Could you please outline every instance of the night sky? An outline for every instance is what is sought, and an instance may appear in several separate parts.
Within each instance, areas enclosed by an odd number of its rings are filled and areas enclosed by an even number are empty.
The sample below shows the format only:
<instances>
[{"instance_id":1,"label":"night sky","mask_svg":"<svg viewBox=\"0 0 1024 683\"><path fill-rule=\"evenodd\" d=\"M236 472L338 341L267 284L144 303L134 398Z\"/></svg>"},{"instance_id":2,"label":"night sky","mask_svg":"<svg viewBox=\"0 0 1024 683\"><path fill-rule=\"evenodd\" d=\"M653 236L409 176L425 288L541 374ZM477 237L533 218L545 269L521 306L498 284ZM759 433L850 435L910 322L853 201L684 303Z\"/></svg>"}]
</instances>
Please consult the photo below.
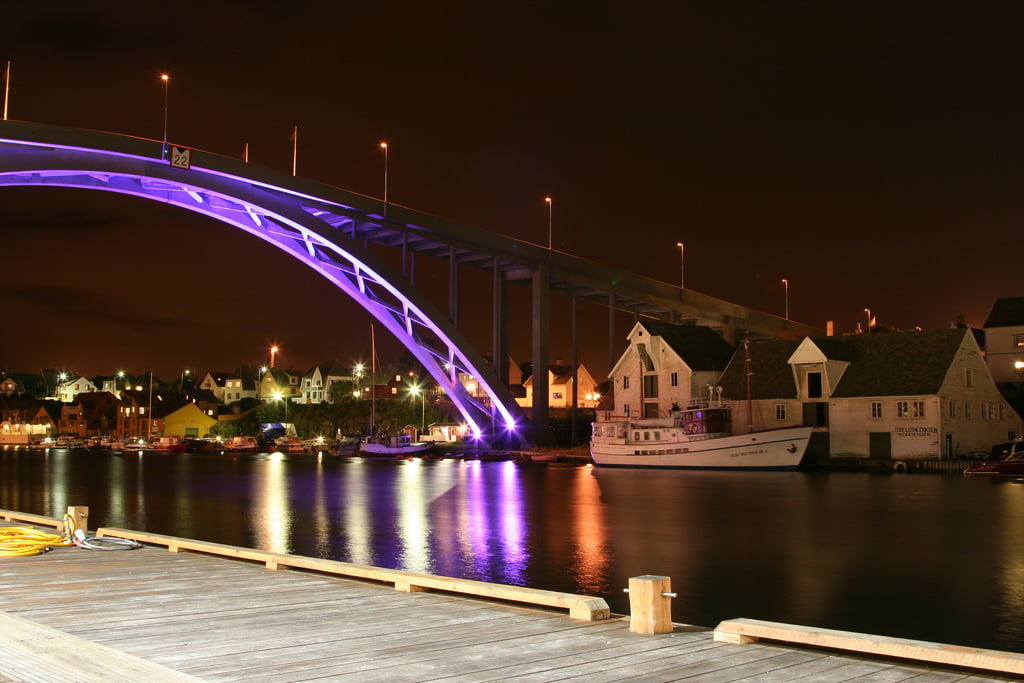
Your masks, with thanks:
<instances>
[{"instance_id":1,"label":"night sky","mask_svg":"<svg viewBox=\"0 0 1024 683\"><path fill-rule=\"evenodd\" d=\"M605 2L289 3L237 2L121 3L20 4L3 9L0 67L11 59L10 118L159 139L162 135L164 90L158 74L169 72L169 138L178 144L237 157L248 143L251 163L291 172L291 129L299 127L298 175L377 198L383 194L382 139L390 145L388 200L470 226L545 245L547 238L546 194L553 198L553 236L558 250L675 284L680 278L680 241L685 242L687 288L782 316L788 278L790 317L822 329L832 319L838 332L852 331L870 308L880 324L902 329L948 327L960 313L979 328L996 297L1024 295L1013 236L1018 234L1024 131L1021 91L1023 9L964 3L767 3ZM237 229L152 202L95 192L48 189L1 189L0 236L5 318L0 367L30 372L46 366L90 374L153 369L167 376L265 362L270 343L282 344L280 364L302 370L323 359L367 359L369 317L312 271ZM490 287L463 286L462 315L472 339L486 352L490 312ZM584 309L597 320L580 353L596 377L608 370L604 311ZM569 354L565 305L555 304L552 356ZM518 319L512 350L515 360L528 361L528 314Z\"/></svg>"}]
</instances>

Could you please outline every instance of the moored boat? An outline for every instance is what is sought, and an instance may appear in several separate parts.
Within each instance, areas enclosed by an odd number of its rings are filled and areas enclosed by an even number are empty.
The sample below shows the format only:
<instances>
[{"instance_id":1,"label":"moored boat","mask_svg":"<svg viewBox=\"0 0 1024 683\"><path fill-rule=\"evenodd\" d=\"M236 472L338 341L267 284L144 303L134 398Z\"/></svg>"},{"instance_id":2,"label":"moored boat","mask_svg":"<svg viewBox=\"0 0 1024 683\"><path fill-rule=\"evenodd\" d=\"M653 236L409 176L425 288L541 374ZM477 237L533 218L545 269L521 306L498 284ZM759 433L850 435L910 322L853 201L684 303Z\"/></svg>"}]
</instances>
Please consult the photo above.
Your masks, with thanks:
<instances>
[{"instance_id":1,"label":"moored boat","mask_svg":"<svg viewBox=\"0 0 1024 683\"><path fill-rule=\"evenodd\" d=\"M256 438L252 436L234 436L224 444L224 452L257 452L259 449L259 444Z\"/></svg>"},{"instance_id":2,"label":"moored boat","mask_svg":"<svg viewBox=\"0 0 1024 683\"><path fill-rule=\"evenodd\" d=\"M800 426L737 434L731 433L731 411L724 403L673 411L672 417L633 419L622 417L607 419L592 423L591 457L597 466L697 469L796 470L805 454L813 428Z\"/></svg>"},{"instance_id":3,"label":"moored boat","mask_svg":"<svg viewBox=\"0 0 1024 683\"><path fill-rule=\"evenodd\" d=\"M386 456L401 457L426 454L432 450L434 446L433 442L412 441L411 436L403 434L392 438L386 443L370 442L359 444L359 455L372 456Z\"/></svg>"},{"instance_id":4,"label":"moored boat","mask_svg":"<svg viewBox=\"0 0 1024 683\"><path fill-rule=\"evenodd\" d=\"M964 471L964 475L991 475L1014 476L1024 476L1024 442L1016 441L993 446L990 459L984 462L969 466Z\"/></svg>"}]
</instances>

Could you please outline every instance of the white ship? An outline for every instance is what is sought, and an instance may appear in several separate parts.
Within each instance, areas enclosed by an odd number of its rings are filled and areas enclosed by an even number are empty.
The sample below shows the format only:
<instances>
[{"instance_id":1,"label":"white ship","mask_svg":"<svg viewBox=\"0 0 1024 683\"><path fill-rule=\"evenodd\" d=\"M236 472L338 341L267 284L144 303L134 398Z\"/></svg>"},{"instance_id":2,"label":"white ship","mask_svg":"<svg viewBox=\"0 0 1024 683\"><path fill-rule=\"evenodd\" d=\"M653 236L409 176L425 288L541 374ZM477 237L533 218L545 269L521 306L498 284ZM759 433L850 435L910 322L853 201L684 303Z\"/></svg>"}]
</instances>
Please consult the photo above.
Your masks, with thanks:
<instances>
[{"instance_id":1,"label":"white ship","mask_svg":"<svg viewBox=\"0 0 1024 683\"><path fill-rule=\"evenodd\" d=\"M704 469L797 470L807 448L812 428L799 426L737 434L732 434L730 409L722 404L716 407L701 407L675 411L667 418L632 419L623 417L607 419L592 423L591 457L597 466L622 467Z\"/></svg>"}]
</instances>

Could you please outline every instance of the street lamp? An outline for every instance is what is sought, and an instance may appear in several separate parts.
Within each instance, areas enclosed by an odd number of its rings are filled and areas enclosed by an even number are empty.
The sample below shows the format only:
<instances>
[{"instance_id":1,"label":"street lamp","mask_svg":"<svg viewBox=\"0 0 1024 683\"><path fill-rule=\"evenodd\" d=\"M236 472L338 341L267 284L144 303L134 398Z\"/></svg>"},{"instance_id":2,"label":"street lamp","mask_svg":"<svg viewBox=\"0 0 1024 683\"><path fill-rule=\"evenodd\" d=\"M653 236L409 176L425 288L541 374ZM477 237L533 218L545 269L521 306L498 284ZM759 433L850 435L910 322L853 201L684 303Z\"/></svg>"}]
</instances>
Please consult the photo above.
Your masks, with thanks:
<instances>
[{"instance_id":1,"label":"street lamp","mask_svg":"<svg viewBox=\"0 0 1024 683\"><path fill-rule=\"evenodd\" d=\"M789 321L789 313L788 292L789 286L788 279L783 278L781 281L784 286L785 290L785 319Z\"/></svg>"},{"instance_id":2,"label":"street lamp","mask_svg":"<svg viewBox=\"0 0 1024 683\"><path fill-rule=\"evenodd\" d=\"M191 374L189 369L185 369L181 374L180 385L180 391L184 394L184 379Z\"/></svg>"},{"instance_id":3,"label":"street lamp","mask_svg":"<svg viewBox=\"0 0 1024 683\"><path fill-rule=\"evenodd\" d=\"M288 402L286 399L284 402L284 422L287 423L288 419ZM281 402L283 398L283 395L281 391L275 391L274 396L275 401Z\"/></svg>"},{"instance_id":4,"label":"street lamp","mask_svg":"<svg viewBox=\"0 0 1024 683\"><path fill-rule=\"evenodd\" d=\"M680 280L680 289L685 289L684 279L685 269L685 248L684 243L678 241L676 246L680 248L681 263Z\"/></svg>"},{"instance_id":5,"label":"street lamp","mask_svg":"<svg viewBox=\"0 0 1024 683\"><path fill-rule=\"evenodd\" d=\"M275 345L270 348L271 357L270 355L270 368L272 369L276 367L276 356L279 350L280 350L278 346Z\"/></svg>"},{"instance_id":6,"label":"street lamp","mask_svg":"<svg viewBox=\"0 0 1024 683\"><path fill-rule=\"evenodd\" d=\"M160 77L163 83L164 89L164 110L163 133L162 158L167 158L168 132L168 95L169 73L162 73Z\"/></svg>"},{"instance_id":7,"label":"street lamp","mask_svg":"<svg viewBox=\"0 0 1024 683\"><path fill-rule=\"evenodd\" d=\"M867 334L870 334L871 327L871 323L872 317L870 308L865 308L864 311L867 317Z\"/></svg>"},{"instance_id":8,"label":"street lamp","mask_svg":"<svg viewBox=\"0 0 1024 683\"><path fill-rule=\"evenodd\" d=\"M380 147L384 153L384 195L383 199L385 216L387 211L388 197L387 199L388 189L388 143L384 141L380 141Z\"/></svg>"},{"instance_id":9,"label":"street lamp","mask_svg":"<svg viewBox=\"0 0 1024 683\"><path fill-rule=\"evenodd\" d=\"M552 198L546 195L545 200L548 210L548 248L549 252L551 251L553 246L552 235Z\"/></svg>"},{"instance_id":10,"label":"street lamp","mask_svg":"<svg viewBox=\"0 0 1024 683\"><path fill-rule=\"evenodd\" d=\"M414 397L419 395L421 399L421 426L420 431L422 434L425 430L425 392L419 386L411 385L409 390L411 395Z\"/></svg>"}]
</instances>

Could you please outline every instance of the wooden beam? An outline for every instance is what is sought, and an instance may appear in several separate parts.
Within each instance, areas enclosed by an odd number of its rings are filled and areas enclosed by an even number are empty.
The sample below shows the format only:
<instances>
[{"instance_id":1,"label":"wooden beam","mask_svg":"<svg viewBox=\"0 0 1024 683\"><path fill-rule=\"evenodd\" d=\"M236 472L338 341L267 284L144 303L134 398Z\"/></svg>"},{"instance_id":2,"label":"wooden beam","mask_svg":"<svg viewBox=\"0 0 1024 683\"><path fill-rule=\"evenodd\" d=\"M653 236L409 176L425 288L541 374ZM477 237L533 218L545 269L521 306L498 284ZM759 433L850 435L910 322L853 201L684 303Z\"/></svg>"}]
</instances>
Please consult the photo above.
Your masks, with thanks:
<instances>
[{"instance_id":1,"label":"wooden beam","mask_svg":"<svg viewBox=\"0 0 1024 683\"><path fill-rule=\"evenodd\" d=\"M567 593L411 572L246 548L146 532L109 527L97 529L96 535L131 539L144 543L165 546L172 552L187 550L264 563L268 569L275 570L281 567L290 567L393 584L397 590L405 592L423 591L431 589L472 595L487 598L567 609L571 618L589 621L609 619L611 614L605 599Z\"/></svg>"},{"instance_id":2,"label":"wooden beam","mask_svg":"<svg viewBox=\"0 0 1024 683\"><path fill-rule=\"evenodd\" d=\"M931 642L810 627L744 618L722 621L713 632L716 641L738 644L748 644L763 639L825 648L829 648L963 667L1018 674L1024 674L1024 654L936 643Z\"/></svg>"}]
</instances>

